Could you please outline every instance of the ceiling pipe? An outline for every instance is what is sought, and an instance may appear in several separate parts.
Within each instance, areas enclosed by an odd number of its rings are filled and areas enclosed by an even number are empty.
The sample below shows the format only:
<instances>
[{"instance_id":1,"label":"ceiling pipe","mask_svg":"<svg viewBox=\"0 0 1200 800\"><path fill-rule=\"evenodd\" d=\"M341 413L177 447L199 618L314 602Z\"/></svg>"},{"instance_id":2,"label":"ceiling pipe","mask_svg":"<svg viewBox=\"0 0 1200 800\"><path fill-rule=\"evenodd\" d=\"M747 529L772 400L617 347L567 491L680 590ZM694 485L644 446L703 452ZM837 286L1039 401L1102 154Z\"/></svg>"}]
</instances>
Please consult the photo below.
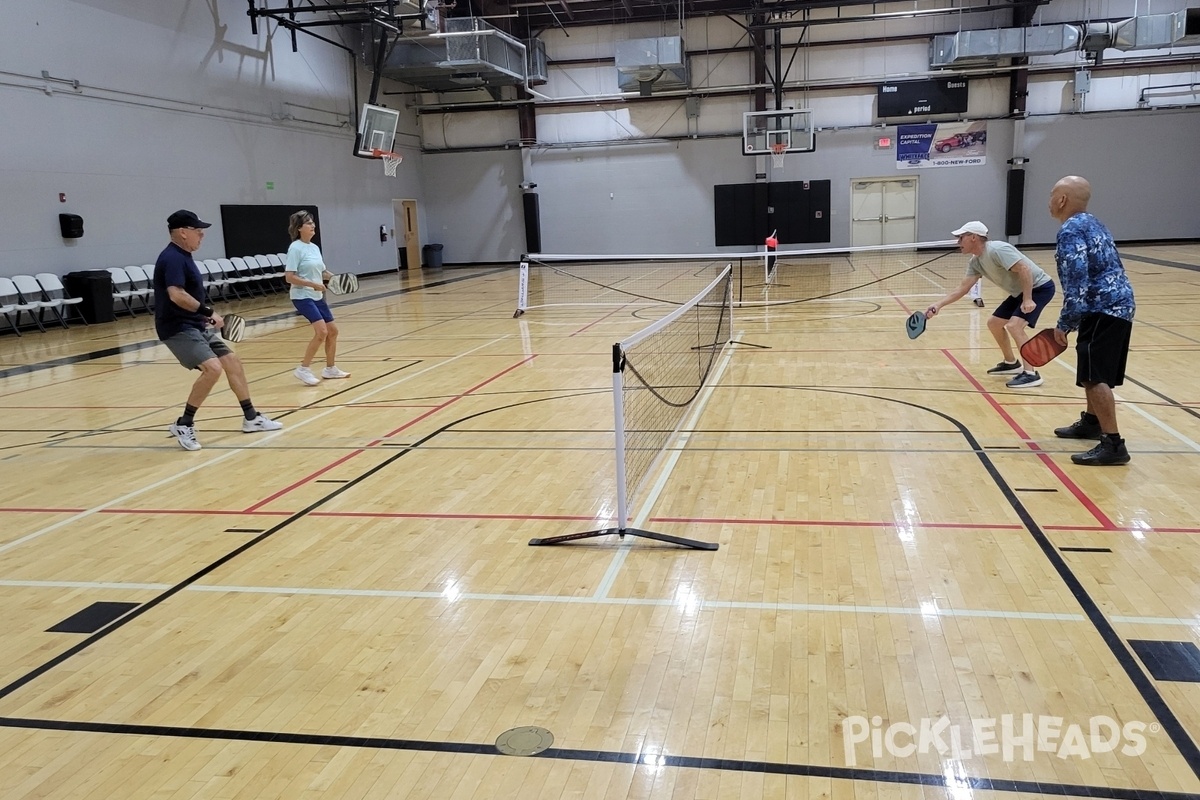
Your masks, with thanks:
<instances>
[{"instance_id":1,"label":"ceiling pipe","mask_svg":"<svg viewBox=\"0 0 1200 800\"><path fill-rule=\"evenodd\" d=\"M548 98L544 95L537 95L551 102L536 103L537 109L561 108L614 103L655 101L693 97L724 97L773 88L770 83L752 84L665 91L650 98L640 97L637 91L608 95L583 95L566 98ZM900 79L916 79L942 77L986 78L1001 77L1011 72L1024 71L1039 75L1074 74L1076 67L1072 65L1047 65L1039 68L1019 65L1010 65L903 75ZM418 114L501 110L534 103L530 99L486 101L460 103L441 103L417 107ZM887 76L865 77L860 80L798 81L783 84L783 91L857 89L875 88L880 82L897 79L896 75ZM1097 72L1185 65L1200 65L1200 53L1193 56L1164 57L1127 60L1107 63L1091 70Z\"/></svg>"}]
</instances>

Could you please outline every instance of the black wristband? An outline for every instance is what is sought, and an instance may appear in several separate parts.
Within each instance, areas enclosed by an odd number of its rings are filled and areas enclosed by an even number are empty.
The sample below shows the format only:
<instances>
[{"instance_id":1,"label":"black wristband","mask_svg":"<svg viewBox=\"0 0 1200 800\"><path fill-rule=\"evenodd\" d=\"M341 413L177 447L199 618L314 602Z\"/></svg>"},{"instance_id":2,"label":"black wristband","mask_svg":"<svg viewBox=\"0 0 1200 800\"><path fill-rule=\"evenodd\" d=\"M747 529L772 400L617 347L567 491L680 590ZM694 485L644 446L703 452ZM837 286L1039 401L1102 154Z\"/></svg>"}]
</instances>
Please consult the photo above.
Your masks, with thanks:
<instances>
[{"instance_id":1,"label":"black wristband","mask_svg":"<svg viewBox=\"0 0 1200 800\"><path fill-rule=\"evenodd\" d=\"M214 313L214 310L212 306L201 304L196 312L206 319L212 317Z\"/></svg>"}]
</instances>

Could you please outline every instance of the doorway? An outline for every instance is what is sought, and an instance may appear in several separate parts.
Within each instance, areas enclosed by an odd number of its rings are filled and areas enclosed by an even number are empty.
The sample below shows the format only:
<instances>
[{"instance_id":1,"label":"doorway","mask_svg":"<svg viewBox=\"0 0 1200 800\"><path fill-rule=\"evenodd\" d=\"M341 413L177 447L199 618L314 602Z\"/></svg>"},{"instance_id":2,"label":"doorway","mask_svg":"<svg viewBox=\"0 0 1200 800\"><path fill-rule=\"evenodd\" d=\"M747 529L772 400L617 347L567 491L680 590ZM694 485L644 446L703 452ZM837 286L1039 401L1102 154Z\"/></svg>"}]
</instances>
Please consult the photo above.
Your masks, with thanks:
<instances>
[{"instance_id":1,"label":"doorway","mask_svg":"<svg viewBox=\"0 0 1200 800\"><path fill-rule=\"evenodd\" d=\"M393 211L393 239L397 244L397 270L408 268L417 269L421 268L421 248L418 227L417 201L405 199L399 200L394 199L392 203Z\"/></svg>"},{"instance_id":2,"label":"doorway","mask_svg":"<svg viewBox=\"0 0 1200 800\"><path fill-rule=\"evenodd\" d=\"M852 180L852 246L871 246L917 242L917 176L890 178L864 178Z\"/></svg>"}]
</instances>

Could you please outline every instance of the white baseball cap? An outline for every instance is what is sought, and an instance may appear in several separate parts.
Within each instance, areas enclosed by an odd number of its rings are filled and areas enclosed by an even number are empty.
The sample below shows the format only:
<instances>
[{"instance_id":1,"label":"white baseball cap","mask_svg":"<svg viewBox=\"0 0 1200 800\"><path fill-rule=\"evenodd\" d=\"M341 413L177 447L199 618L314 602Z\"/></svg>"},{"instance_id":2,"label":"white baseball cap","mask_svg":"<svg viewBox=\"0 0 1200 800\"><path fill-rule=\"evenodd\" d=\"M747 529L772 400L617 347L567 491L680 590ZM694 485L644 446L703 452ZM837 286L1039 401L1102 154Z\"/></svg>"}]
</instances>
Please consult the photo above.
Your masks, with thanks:
<instances>
[{"instance_id":1,"label":"white baseball cap","mask_svg":"<svg viewBox=\"0 0 1200 800\"><path fill-rule=\"evenodd\" d=\"M958 230L952 231L952 235L957 237L968 233L975 234L986 238L988 234L988 228L981 221L971 221L966 223Z\"/></svg>"}]
</instances>

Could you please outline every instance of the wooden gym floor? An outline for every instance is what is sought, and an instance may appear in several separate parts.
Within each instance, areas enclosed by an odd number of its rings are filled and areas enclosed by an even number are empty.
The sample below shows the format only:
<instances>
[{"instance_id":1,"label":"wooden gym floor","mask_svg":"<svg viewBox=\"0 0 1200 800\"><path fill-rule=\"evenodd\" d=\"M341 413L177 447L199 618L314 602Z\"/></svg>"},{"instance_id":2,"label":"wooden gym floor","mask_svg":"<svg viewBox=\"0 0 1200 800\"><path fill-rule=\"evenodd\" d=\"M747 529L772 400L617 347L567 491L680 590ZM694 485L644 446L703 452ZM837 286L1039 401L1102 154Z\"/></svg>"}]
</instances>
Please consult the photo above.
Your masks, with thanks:
<instances>
[{"instance_id":1,"label":"wooden gym floor","mask_svg":"<svg viewBox=\"0 0 1200 800\"><path fill-rule=\"evenodd\" d=\"M1139 304L1127 383L1118 390L1121 428L1134 458L1128 467L1076 468L1068 456L1091 445L1052 436L1082 410L1072 351L1043 369L1044 386L1015 392L984 373L999 357L984 324L999 290L985 286L988 309L956 303L916 342L902 334L904 316L935 297L885 297L873 314L840 313L838 305L739 309L716 384L640 519L653 530L720 543L718 552L685 550L627 537L532 549L527 540L611 525L614 512L610 347L645 321L610 309L534 312L514 320L516 271L504 268L365 278L360 294L334 299L342 334L339 364L354 376L306 388L290 375L309 335L282 295L224 305L252 320L241 352L257 407L286 423L281 433L242 435L238 407L223 381L197 417L202 452L183 452L166 433L193 380L156 341L148 317L0 339L0 631L0 796L7 798L836 798L1195 797L1200 795L1200 380L1200 245L1123 248ZM554 743L537 756L500 755L496 738L521 725L548 730ZM1029 252L1053 271L1050 253Z\"/></svg>"}]
</instances>

